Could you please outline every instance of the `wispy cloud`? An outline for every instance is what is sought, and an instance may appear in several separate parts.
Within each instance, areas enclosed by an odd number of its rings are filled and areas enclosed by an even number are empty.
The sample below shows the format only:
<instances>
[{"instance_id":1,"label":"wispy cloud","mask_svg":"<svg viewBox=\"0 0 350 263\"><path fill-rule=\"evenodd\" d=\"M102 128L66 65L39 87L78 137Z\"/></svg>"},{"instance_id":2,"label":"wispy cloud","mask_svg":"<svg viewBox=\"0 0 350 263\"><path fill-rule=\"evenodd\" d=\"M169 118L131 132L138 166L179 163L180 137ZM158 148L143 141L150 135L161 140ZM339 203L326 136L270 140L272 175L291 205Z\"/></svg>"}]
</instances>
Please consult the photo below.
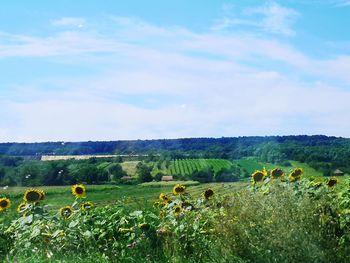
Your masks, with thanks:
<instances>
[{"instance_id":1,"label":"wispy cloud","mask_svg":"<svg viewBox=\"0 0 350 263\"><path fill-rule=\"evenodd\" d=\"M284 7L274 2L270 2L272 3L268 3L261 7L249 9L246 12L253 14L257 14L263 16L261 23L261 26L265 31L277 34L283 34L281 35L291 36L295 35L295 31L291 28L295 22L300 15L298 12L293 9Z\"/></svg>"},{"instance_id":2,"label":"wispy cloud","mask_svg":"<svg viewBox=\"0 0 350 263\"><path fill-rule=\"evenodd\" d=\"M348 0L338 0L334 1L334 3L336 6L343 7L350 6L350 1Z\"/></svg>"},{"instance_id":3,"label":"wispy cloud","mask_svg":"<svg viewBox=\"0 0 350 263\"><path fill-rule=\"evenodd\" d=\"M220 30L232 27L239 26L246 26L253 27L268 33L281 35L288 36L293 36L297 33L293 29L293 25L297 20L300 15L300 13L290 8L285 7L275 2L268 2L262 6L251 8L246 8L239 14L230 11L231 9L226 6L223 7L225 16L219 20L217 24L213 26L213 30Z\"/></svg>"}]
</instances>

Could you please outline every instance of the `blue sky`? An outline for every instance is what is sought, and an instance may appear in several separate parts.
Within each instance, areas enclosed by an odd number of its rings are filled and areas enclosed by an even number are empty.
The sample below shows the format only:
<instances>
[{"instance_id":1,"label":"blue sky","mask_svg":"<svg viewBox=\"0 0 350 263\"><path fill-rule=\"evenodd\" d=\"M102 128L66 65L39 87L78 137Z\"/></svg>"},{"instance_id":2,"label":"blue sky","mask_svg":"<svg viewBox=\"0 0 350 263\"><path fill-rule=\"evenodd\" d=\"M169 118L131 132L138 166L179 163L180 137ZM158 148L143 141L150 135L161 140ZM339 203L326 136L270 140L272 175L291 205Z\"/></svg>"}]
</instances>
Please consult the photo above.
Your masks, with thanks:
<instances>
[{"instance_id":1,"label":"blue sky","mask_svg":"<svg viewBox=\"0 0 350 263\"><path fill-rule=\"evenodd\" d=\"M322 134L350 137L350 26L350 1L345 0L223 1L216 0L168 1L125 1L99 0L21 1L16 0L3 2L0 11L0 142L15 141L31 142L36 141L69 141L233 136L256 135Z\"/></svg>"}]
</instances>

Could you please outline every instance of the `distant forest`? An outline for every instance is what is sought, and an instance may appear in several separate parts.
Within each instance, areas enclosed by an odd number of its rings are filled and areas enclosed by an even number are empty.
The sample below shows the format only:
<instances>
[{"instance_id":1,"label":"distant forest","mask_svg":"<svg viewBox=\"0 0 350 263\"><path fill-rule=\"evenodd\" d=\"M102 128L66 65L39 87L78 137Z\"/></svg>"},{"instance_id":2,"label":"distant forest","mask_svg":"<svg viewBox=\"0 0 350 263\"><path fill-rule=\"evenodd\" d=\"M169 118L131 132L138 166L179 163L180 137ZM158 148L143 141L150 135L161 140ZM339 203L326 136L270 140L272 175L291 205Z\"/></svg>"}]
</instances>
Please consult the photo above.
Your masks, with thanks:
<instances>
[{"instance_id":1,"label":"distant forest","mask_svg":"<svg viewBox=\"0 0 350 263\"><path fill-rule=\"evenodd\" d=\"M38 158L42 155L73 155L96 154L159 154L168 156L172 159L181 158L212 158L235 159L250 156L254 156L265 162L281 164L289 160L294 160L307 163L314 168L321 171L326 175L331 174L332 170L338 168L348 173L350 172L350 139L337 137L331 137L320 135L311 136L301 135L299 136L278 136L256 137L239 137L205 138L165 139L153 140L136 140L88 142L54 142L32 143L0 143L0 155Z\"/></svg>"}]
</instances>

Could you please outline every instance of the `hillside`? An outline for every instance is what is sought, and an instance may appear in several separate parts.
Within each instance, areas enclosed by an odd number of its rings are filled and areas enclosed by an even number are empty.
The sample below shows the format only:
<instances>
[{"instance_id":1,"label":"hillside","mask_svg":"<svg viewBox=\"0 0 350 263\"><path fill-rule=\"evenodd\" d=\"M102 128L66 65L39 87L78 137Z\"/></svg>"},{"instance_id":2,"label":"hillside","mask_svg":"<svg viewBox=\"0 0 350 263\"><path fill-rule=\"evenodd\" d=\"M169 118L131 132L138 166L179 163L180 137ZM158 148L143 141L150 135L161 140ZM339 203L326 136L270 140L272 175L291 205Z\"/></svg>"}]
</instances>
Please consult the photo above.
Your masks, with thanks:
<instances>
[{"instance_id":1,"label":"hillside","mask_svg":"<svg viewBox=\"0 0 350 263\"><path fill-rule=\"evenodd\" d=\"M125 155L161 155L170 160L181 159L196 159L200 158L211 159L215 159L219 158L232 160L250 156L257 157L260 161L284 165L286 161L291 160L309 164L312 167L326 175L330 175L332 171L338 168L350 174L350 139L337 137L329 137L321 135L310 136L302 135L298 136L284 136L250 137L212 138L195 138L173 139L145 140L114 141L96 142L54 142L32 143L0 143L0 155L19 156L27 158L39 158L43 155L106 155L110 154Z\"/></svg>"}]
</instances>

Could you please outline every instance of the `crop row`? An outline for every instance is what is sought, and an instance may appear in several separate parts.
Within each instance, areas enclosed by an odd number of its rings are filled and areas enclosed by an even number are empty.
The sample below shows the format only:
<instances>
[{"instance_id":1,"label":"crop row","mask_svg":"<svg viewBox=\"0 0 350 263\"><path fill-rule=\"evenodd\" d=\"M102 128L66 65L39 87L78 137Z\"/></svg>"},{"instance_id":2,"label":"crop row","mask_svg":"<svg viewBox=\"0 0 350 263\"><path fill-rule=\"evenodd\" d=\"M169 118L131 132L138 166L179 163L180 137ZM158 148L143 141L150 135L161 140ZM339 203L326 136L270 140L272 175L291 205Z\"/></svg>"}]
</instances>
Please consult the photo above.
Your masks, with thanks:
<instances>
[{"instance_id":1,"label":"crop row","mask_svg":"<svg viewBox=\"0 0 350 263\"><path fill-rule=\"evenodd\" d=\"M230 161L222 159L175 159L177 160L171 162L170 167L169 165L168 173L172 175L189 175L196 171L207 168L212 168L214 171L216 173L223 168L227 168L231 166L232 164Z\"/></svg>"}]
</instances>

